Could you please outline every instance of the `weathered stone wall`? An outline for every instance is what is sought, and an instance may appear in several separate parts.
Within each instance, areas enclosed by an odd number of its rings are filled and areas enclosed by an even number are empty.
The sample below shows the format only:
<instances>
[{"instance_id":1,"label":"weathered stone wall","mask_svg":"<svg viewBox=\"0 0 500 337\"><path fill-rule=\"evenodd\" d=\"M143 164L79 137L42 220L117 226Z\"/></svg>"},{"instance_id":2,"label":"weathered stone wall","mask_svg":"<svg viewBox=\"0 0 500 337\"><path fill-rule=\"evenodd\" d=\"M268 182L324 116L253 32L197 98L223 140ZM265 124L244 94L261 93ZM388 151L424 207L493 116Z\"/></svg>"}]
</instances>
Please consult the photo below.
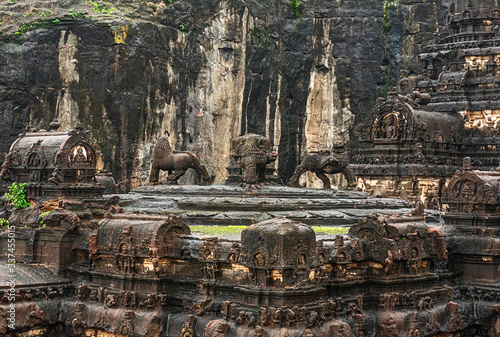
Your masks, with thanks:
<instances>
[{"instance_id":1,"label":"weathered stone wall","mask_svg":"<svg viewBox=\"0 0 500 337\"><path fill-rule=\"evenodd\" d=\"M445 21L448 0L415 1L411 0L313 0L295 2L301 11L295 13L289 1L226 0L222 1L177 0L134 3L129 1L113 2L116 9L112 15L97 13L75 1L8 3L2 0L0 4L1 31L0 50L0 160L27 123L40 128L47 128L48 122L57 117L64 128L82 122L90 126L100 144L104 168L111 171L119 181L127 180L134 186L146 180L154 141L167 130L175 150L189 150L197 153L217 182L224 181L229 155L230 138L248 132L268 135L279 153L278 172L283 179L289 179L301 155L310 150L330 146L335 138L349 139L349 131L354 123L361 120L371 108L377 96L386 92L388 86L397 83L403 66L410 71L417 69L416 56L423 45L428 44ZM15 35L20 23L34 21L33 8L45 7L53 13L43 27ZM85 14L72 18L79 8Z\"/></svg>"}]
</instances>

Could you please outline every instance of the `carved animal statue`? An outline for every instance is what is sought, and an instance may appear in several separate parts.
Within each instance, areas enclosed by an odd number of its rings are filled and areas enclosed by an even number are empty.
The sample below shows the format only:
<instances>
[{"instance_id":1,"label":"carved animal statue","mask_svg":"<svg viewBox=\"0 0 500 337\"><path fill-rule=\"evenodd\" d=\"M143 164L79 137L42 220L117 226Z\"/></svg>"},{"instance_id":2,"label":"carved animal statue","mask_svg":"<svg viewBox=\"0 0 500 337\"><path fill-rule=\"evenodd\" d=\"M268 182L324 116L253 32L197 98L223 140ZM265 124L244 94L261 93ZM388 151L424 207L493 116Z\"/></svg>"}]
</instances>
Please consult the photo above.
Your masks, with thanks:
<instances>
[{"instance_id":1,"label":"carved animal statue","mask_svg":"<svg viewBox=\"0 0 500 337\"><path fill-rule=\"evenodd\" d=\"M258 183L263 183L267 182L265 175L265 170L267 165L277 159L277 153L271 149L271 144L268 138L255 134L247 134L236 138L232 142L232 156L243 170L243 183L249 185L254 185Z\"/></svg>"},{"instance_id":2,"label":"carved animal statue","mask_svg":"<svg viewBox=\"0 0 500 337\"><path fill-rule=\"evenodd\" d=\"M0 174L0 184L3 181L10 181L10 175L8 171L8 168L5 162L4 163L1 167L2 168Z\"/></svg>"},{"instance_id":3,"label":"carved animal statue","mask_svg":"<svg viewBox=\"0 0 500 337\"><path fill-rule=\"evenodd\" d=\"M207 169L200 162L197 156L191 152L187 151L178 152L176 151L172 151L168 137L160 137L154 148L149 181L154 184L158 184L160 170L167 171L169 175L167 177L167 182L174 184L176 184L178 179L185 174L188 169L191 168L195 170L198 176L199 180L205 182L210 180Z\"/></svg>"},{"instance_id":4,"label":"carved animal statue","mask_svg":"<svg viewBox=\"0 0 500 337\"><path fill-rule=\"evenodd\" d=\"M300 176L304 173L308 171L314 172L318 178L322 180L324 189L331 189L330 178L325 174L331 174L342 173L347 180L349 188L355 187L356 181L353 170L349 167L349 159L345 149L343 141L338 140L334 142L333 151L326 151L312 152L306 155L303 159L301 165L298 166L288 184L288 186L299 186L298 183Z\"/></svg>"},{"instance_id":5,"label":"carved animal statue","mask_svg":"<svg viewBox=\"0 0 500 337\"><path fill-rule=\"evenodd\" d=\"M9 152L5 158L5 159L1 167L0 176L0 184L4 181L9 182L11 181L11 177L9 171L9 166L11 161L11 157Z\"/></svg>"}]
</instances>

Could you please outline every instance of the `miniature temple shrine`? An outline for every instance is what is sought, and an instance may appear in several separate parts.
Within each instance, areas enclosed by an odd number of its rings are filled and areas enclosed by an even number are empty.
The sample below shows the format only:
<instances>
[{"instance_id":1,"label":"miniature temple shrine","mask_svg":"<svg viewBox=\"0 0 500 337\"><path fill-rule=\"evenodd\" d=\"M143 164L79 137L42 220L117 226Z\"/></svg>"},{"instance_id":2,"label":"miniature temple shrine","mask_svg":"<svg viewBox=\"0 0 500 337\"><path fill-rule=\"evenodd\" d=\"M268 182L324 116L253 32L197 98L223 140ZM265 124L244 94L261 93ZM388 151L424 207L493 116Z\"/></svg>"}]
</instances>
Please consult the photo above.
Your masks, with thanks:
<instances>
[{"instance_id":1,"label":"miniature temple shrine","mask_svg":"<svg viewBox=\"0 0 500 337\"><path fill-rule=\"evenodd\" d=\"M4 182L27 183L27 191L30 196L48 197L53 196L80 197L101 197L105 189L95 181L95 176L97 172L96 167L98 150L94 139L90 130L86 130L82 127L64 131L58 131L59 123L51 122L49 131L43 130L32 130L29 126L12 145L3 164L0 176Z\"/></svg>"}]
</instances>

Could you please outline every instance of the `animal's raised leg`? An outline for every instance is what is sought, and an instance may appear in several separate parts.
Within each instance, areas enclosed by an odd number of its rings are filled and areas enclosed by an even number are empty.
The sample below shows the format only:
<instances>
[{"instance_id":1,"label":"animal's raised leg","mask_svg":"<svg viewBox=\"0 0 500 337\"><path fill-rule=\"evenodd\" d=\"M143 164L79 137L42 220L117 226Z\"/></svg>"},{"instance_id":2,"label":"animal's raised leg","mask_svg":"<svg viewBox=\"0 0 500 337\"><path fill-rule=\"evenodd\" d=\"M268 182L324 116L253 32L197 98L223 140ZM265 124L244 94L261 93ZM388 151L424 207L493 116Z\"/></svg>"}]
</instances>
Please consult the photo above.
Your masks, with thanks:
<instances>
[{"instance_id":1,"label":"animal's raised leg","mask_svg":"<svg viewBox=\"0 0 500 337\"><path fill-rule=\"evenodd\" d=\"M356 187L356 179L354 173L354 172L350 166L348 165L344 170L342 173L346 179L350 188Z\"/></svg>"},{"instance_id":2,"label":"animal's raised leg","mask_svg":"<svg viewBox=\"0 0 500 337\"><path fill-rule=\"evenodd\" d=\"M155 185L158 184L160 170L158 168L154 168L152 167L150 171L150 175L149 180L150 183Z\"/></svg>"},{"instance_id":3,"label":"animal's raised leg","mask_svg":"<svg viewBox=\"0 0 500 337\"><path fill-rule=\"evenodd\" d=\"M177 184L178 179L186 173L186 170L184 169L176 169L173 173L168 175L166 179L167 179L168 182L173 184Z\"/></svg>"},{"instance_id":4,"label":"animal's raised leg","mask_svg":"<svg viewBox=\"0 0 500 337\"><path fill-rule=\"evenodd\" d=\"M264 163L263 167L257 167L257 181L261 183L263 183L267 185L267 179L265 175L265 170L266 166Z\"/></svg>"},{"instance_id":5,"label":"animal's raised leg","mask_svg":"<svg viewBox=\"0 0 500 337\"><path fill-rule=\"evenodd\" d=\"M325 173L321 172L315 172L315 173L319 179L321 179L324 185L323 188L325 189L329 189L331 188L329 176L328 178Z\"/></svg>"},{"instance_id":6,"label":"animal's raised leg","mask_svg":"<svg viewBox=\"0 0 500 337\"><path fill-rule=\"evenodd\" d=\"M293 175L289 181L287 185L287 186L296 187L300 187L298 183L300 176L307 171L302 165L298 165Z\"/></svg>"}]
</instances>

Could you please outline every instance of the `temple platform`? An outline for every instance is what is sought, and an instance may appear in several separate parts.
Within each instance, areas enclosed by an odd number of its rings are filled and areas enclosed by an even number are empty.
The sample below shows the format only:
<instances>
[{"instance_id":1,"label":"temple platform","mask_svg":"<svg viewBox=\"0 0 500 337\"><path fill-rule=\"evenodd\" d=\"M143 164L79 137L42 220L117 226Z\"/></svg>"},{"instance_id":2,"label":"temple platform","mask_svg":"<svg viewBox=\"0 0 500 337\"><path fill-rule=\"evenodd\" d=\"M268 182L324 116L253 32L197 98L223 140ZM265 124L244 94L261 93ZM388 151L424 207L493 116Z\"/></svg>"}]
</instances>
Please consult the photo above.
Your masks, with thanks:
<instances>
[{"instance_id":1,"label":"temple platform","mask_svg":"<svg viewBox=\"0 0 500 337\"><path fill-rule=\"evenodd\" d=\"M170 212L182 216L187 225L248 225L272 218L283 217L302 222L309 225L320 226L350 226L358 222L362 218L369 214L378 213L382 215L390 215L396 213L408 213L412 207L407 201L395 199L371 198L367 193L358 191L325 190L287 187L283 186L265 186L258 189L249 190L236 186L219 185L205 186L183 185L156 185L152 186L142 186L125 195L119 195L124 211L142 212L150 214L164 214Z\"/></svg>"}]
</instances>

